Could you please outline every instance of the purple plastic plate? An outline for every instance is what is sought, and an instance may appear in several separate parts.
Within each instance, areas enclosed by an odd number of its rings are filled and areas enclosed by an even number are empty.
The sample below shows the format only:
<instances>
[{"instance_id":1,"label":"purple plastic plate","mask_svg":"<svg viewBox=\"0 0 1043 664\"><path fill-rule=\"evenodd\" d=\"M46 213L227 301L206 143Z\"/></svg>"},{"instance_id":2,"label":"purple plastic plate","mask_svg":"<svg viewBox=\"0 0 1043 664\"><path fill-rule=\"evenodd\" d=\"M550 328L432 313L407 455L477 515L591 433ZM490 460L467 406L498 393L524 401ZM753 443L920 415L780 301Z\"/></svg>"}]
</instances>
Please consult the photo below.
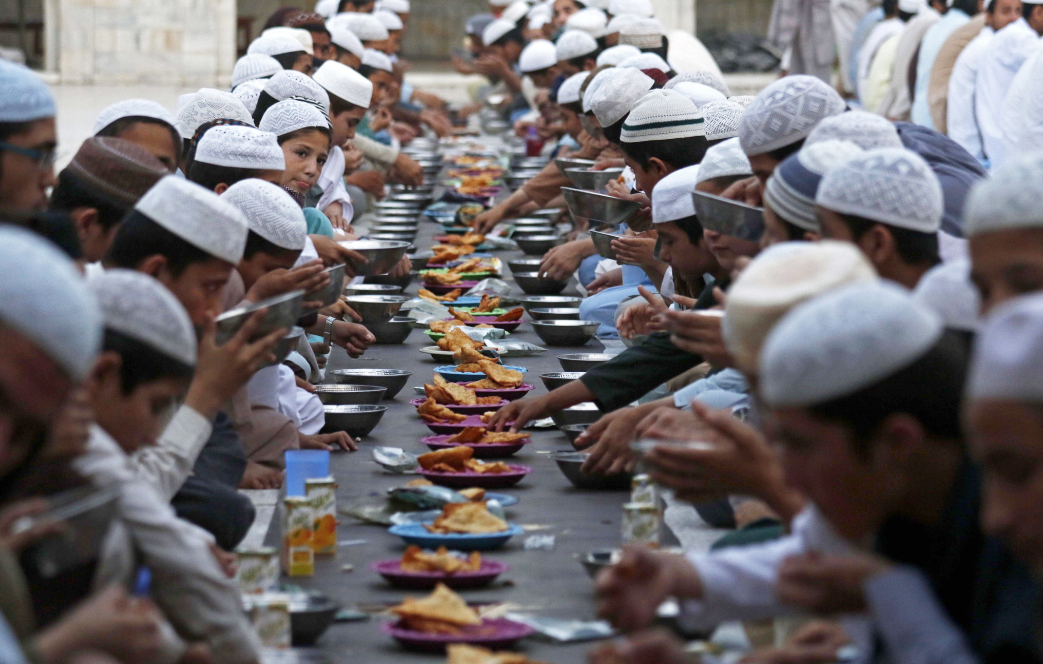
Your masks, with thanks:
<instances>
[{"instance_id":1,"label":"purple plastic plate","mask_svg":"<svg viewBox=\"0 0 1043 664\"><path fill-rule=\"evenodd\" d=\"M499 404L477 405L445 405L449 410L460 414L469 415L480 415L484 413L497 410L505 406L510 401L502 400ZM410 404L417 408L427 400L422 398L412 399Z\"/></svg>"},{"instance_id":2,"label":"purple plastic plate","mask_svg":"<svg viewBox=\"0 0 1043 664\"><path fill-rule=\"evenodd\" d=\"M455 284L422 284L422 287L437 295L446 295L454 290L459 289L465 292L478 284L478 281L471 280L469 281L460 281Z\"/></svg>"},{"instance_id":3,"label":"purple plastic plate","mask_svg":"<svg viewBox=\"0 0 1043 664\"><path fill-rule=\"evenodd\" d=\"M449 422L433 423L425 420L424 422L433 433L439 435L452 435L458 433L464 429L470 427L486 427L485 423L481 421L480 416L471 415L461 422L457 423ZM508 422L506 427L512 426L514 422Z\"/></svg>"},{"instance_id":4,"label":"purple plastic plate","mask_svg":"<svg viewBox=\"0 0 1043 664\"><path fill-rule=\"evenodd\" d=\"M496 322L496 316L474 316L477 325L484 324L488 324L495 328L502 329L509 332L513 332L520 326L522 322L521 320L505 322Z\"/></svg>"},{"instance_id":5,"label":"purple plastic plate","mask_svg":"<svg viewBox=\"0 0 1043 664\"><path fill-rule=\"evenodd\" d=\"M453 488L461 487L466 488L475 487L488 489L503 488L513 486L521 481L532 469L528 466L517 464L508 464L512 472L496 474L488 473L479 473L471 471L451 473L431 471L420 469L418 473L436 484Z\"/></svg>"},{"instance_id":6,"label":"purple plastic plate","mask_svg":"<svg viewBox=\"0 0 1043 664\"><path fill-rule=\"evenodd\" d=\"M526 396L527 393L535 388L534 384L523 383L517 388L495 389L475 389L476 396L481 397L497 396L508 401L513 401Z\"/></svg>"},{"instance_id":7,"label":"purple plastic plate","mask_svg":"<svg viewBox=\"0 0 1043 664\"><path fill-rule=\"evenodd\" d=\"M468 589L479 588L489 584L499 575L511 569L508 564L493 560L483 559L479 570L449 574L442 572L426 572L402 571L400 567L401 559L391 559L376 562L370 565L370 569L382 575L394 587L409 589L432 589L440 582L454 589Z\"/></svg>"},{"instance_id":8,"label":"purple plastic plate","mask_svg":"<svg viewBox=\"0 0 1043 664\"><path fill-rule=\"evenodd\" d=\"M457 634L435 634L415 631L399 627L399 623L383 623L380 630L397 640L407 650L423 652L443 652L447 645L457 643L476 645L496 650L510 648L518 641L535 633L534 629L526 625L505 619L483 619L482 625L465 627Z\"/></svg>"},{"instance_id":9,"label":"purple plastic plate","mask_svg":"<svg viewBox=\"0 0 1043 664\"><path fill-rule=\"evenodd\" d=\"M502 458L511 456L520 450L527 444L532 442L531 438L526 438L517 443L502 444L498 443L494 444L455 443L445 442L452 436L447 435L429 436L422 438L421 442L428 446L430 450L441 450L463 445L473 449L475 458Z\"/></svg>"}]
</instances>

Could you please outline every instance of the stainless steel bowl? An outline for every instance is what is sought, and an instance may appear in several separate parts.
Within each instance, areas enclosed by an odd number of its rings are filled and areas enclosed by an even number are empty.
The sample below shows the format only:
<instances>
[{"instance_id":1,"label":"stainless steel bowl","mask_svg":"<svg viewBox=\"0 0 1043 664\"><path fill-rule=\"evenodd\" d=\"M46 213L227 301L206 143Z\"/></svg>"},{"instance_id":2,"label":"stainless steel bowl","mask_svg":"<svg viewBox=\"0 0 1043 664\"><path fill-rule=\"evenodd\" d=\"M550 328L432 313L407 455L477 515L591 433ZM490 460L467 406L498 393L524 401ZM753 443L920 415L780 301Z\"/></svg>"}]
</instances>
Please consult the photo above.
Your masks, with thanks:
<instances>
[{"instance_id":1,"label":"stainless steel bowl","mask_svg":"<svg viewBox=\"0 0 1043 664\"><path fill-rule=\"evenodd\" d=\"M542 258L518 258L507 262L508 268L511 270L512 274L516 272L530 272L538 270L539 267L542 261Z\"/></svg>"},{"instance_id":2,"label":"stainless steel bowl","mask_svg":"<svg viewBox=\"0 0 1043 664\"><path fill-rule=\"evenodd\" d=\"M598 171L581 168L569 168L565 170L565 174L576 188L591 191L600 192L604 190L608 182L616 179L622 174L624 169L620 168L610 168Z\"/></svg>"},{"instance_id":3,"label":"stainless steel bowl","mask_svg":"<svg viewBox=\"0 0 1043 664\"><path fill-rule=\"evenodd\" d=\"M338 264L323 271L330 276L330 281L325 287L307 294L306 301L322 301L322 307L329 306L338 300L345 284L345 264Z\"/></svg>"},{"instance_id":4,"label":"stainless steel bowl","mask_svg":"<svg viewBox=\"0 0 1043 664\"><path fill-rule=\"evenodd\" d=\"M341 609L341 605L325 597L319 598L309 597L307 602L300 606L291 602L290 615L292 642L292 646L312 646L333 622L337 613Z\"/></svg>"},{"instance_id":5,"label":"stainless steel bowl","mask_svg":"<svg viewBox=\"0 0 1043 664\"><path fill-rule=\"evenodd\" d=\"M542 321L530 321L535 333L548 345L553 346L583 346L593 338L600 324L596 321L574 320L544 320Z\"/></svg>"},{"instance_id":6,"label":"stainless steel bowl","mask_svg":"<svg viewBox=\"0 0 1043 664\"><path fill-rule=\"evenodd\" d=\"M565 371L578 371L585 372L600 364L612 359L614 355L599 353L574 353L572 354L564 354L558 356L559 363Z\"/></svg>"},{"instance_id":7,"label":"stainless steel bowl","mask_svg":"<svg viewBox=\"0 0 1043 664\"><path fill-rule=\"evenodd\" d=\"M599 255L605 258L616 260L616 252L611 248L611 243L614 239L618 239L624 236L594 230L590 230L590 237Z\"/></svg>"},{"instance_id":8,"label":"stainless steel bowl","mask_svg":"<svg viewBox=\"0 0 1043 664\"><path fill-rule=\"evenodd\" d=\"M601 223L616 225L624 223L641 209L638 203L590 191L579 189L563 187L562 192L569 210L574 218L584 218Z\"/></svg>"},{"instance_id":9,"label":"stainless steel bowl","mask_svg":"<svg viewBox=\"0 0 1043 664\"><path fill-rule=\"evenodd\" d=\"M576 424L572 425L565 425L559 428L565 434L573 448L576 449L576 442L579 437L590 425L588 424Z\"/></svg>"},{"instance_id":10,"label":"stainless steel bowl","mask_svg":"<svg viewBox=\"0 0 1043 664\"><path fill-rule=\"evenodd\" d=\"M557 167L562 175L567 177L566 169L583 168L589 169L594 166L595 161L593 160L568 158L558 158L554 160Z\"/></svg>"},{"instance_id":11,"label":"stainless steel bowl","mask_svg":"<svg viewBox=\"0 0 1043 664\"><path fill-rule=\"evenodd\" d=\"M364 276L382 274L387 274L398 262L410 246L409 242L399 241L371 240L341 241L340 245L363 255L369 262L362 265L353 265L355 274Z\"/></svg>"},{"instance_id":12,"label":"stainless steel bowl","mask_svg":"<svg viewBox=\"0 0 1043 664\"><path fill-rule=\"evenodd\" d=\"M610 475L583 472L579 469L589 456L589 453L572 451L555 451L550 455L564 475L576 488L590 490L609 490L622 491L631 489L632 477L631 473L621 473Z\"/></svg>"},{"instance_id":13,"label":"stainless steel bowl","mask_svg":"<svg viewBox=\"0 0 1043 664\"><path fill-rule=\"evenodd\" d=\"M326 372L335 383L342 384L376 385L387 388L384 399L393 399L405 385L412 373L408 371L396 369L334 369Z\"/></svg>"},{"instance_id":14,"label":"stainless steel bowl","mask_svg":"<svg viewBox=\"0 0 1043 664\"><path fill-rule=\"evenodd\" d=\"M520 226L515 228L511 237L516 240L522 237L545 236L556 235L557 231L556 227L543 225L544 226Z\"/></svg>"},{"instance_id":15,"label":"stainless steel bowl","mask_svg":"<svg viewBox=\"0 0 1043 664\"><path fill-rule=\"evenodd\" d=\"M381 201L374 204L374 210L417 210L422 207L419 202L415 201L390 199L389 200Z\"/></svg>"},{"instance_id":16,"label":"stainless steel bowl","mask_svg":"<svg viewBox=\"0 0 1043 664\"><path fill-rule=\"evenodd\" d=\"M409 192L405 192L401 193L395 193L390 196L392 202L403 202L415 204L421 207L425 207L430 204L433 199L433 196L427 193ZM438 163L435 165L441 167Z\"/></svg>"},{"instance_id":17,"label":"stainless steel bowl","mask_svg":"<svg viewBox=\"0 0 1043 664\"><path fill-rule=\"evenodd\" d=\"M275 361L269 364L268 366L282 363L287 357L297 346L301 338L304 334L303 328L295 326L278 342L272 352L276 357Z\"/></svg>"},{"instance_id":18,"label":"stainless steel bowl","mask_svg":"<svg viewBox=\"0 0 1043 664\"><path fill-rule=\"evenodd\" d=\"M548 391L556 389L581 378L585 372L550 372L541 374L538 376L544 384Z\"/></svg>"},{"instance_id":19,"label":"stainless steel bowl","mask_svg":"<svg viewBox=\"0 0 1043 664\"><path fill-rule=\"evenodd\" d=\"M521 187L534 177L539 174L539 171L515 171L504 178L505 182L511 189L515 190Z\"/></svg>"},{"instance_id":20,"label":"stainless steel bowl","mask_svg":"<svg viewBox=\"0 0 1043 664\"><path fill-rule=\"evenodd\" d=\"M326 384L314 385L316 394L324 405L361 405L365 404L374 405L378 404L383 397L386 391L385 387L373 385Z\"/></svg>"},{"instance_id":21,"label":"stainless steel bowl","mask_svg":"<svg viewBox=\"0 0 1043 664\"><path fill-rule=\"evenodd\" d=\"M603 570L618 563L622 556L622 549L599 549L590 552L581 557L580 561L587 573L591 579L596 579L597 575Z\"/></svg>"},{"instance_id":22,"label":"stainless steel bowl","mask_svg":"<svg viewBox=\"0 0 1043 664\"><path fill-rule=\"evenodd\" d=\"M537 235L533 236L525 236L517 238L514 240L526 255L543 255L552 248L561 243L561 238L556 235Z\"/></svg>"},{"instance_id":23,"label":"stainless steel bowl","mask_svg":"<svg viewBox=\"0 0 1043 664\"><path fill-rule=\"evenodd\" d=\"M257 339L270 333L279 328L292 328L301 315L305 294L303 290L297 290L254 303L240 306L226 312L216 319L216 342L220 345L226 342L234 336L250 316L262 309L268 309L252 338Z\"/></svg>"},{"instance_id":24,"label":"stainless steel bowl","mask_svg":"<svg viewBox=\"0 0 1043 664\"><path fill-rule=\"evenodd\" d=\"M528 217L545 219L552 222L557 221L566 210L565 208L542 208L544 209L539 209L528 214Z\"/></svg>"},{"instance_id":25,"label":"stainless steel bowl","mask_svg":"<svg viewBox=\"0 0 1043 664\"><path fill-rule=\"evenodd\" d=\"M370 323L362 323L375 336L377 344L401 344L407 339L413 329L413 319L408 317L396 317L384 322Z\"/></svg>"},{"instance_id":26,"label":"stainless steel bowl","mask_svg":"<svg viewBox=\"0 0 1043 664\"><path fill-rule=\"evenodd\" d=\"M530 317L534 320L580 320L580 312L579 308L562 307L558 308L535 308L528 311Z\"/></svg>"},{"instance_id":27,"label":"stainless steel bowl","mask_svg":"<svg viewBox=\"0 0 1043 664\"><path fill-rule=\"evenodd\" d=\"M410 273L399 277L392 277L389 275L372 275L364 277L364 283L368 285L388 285L397 286L401 291L408 287L418 275L418 271L411 271Z\"/></svg>"},{"instance_id":28,"label":"stainless steel bowl","mask_svg":"<svg viewBox=\"0 0 1043 664\"><path fill-rule=\"evenodd\" d=\"M523 153L513 153L511 157L511 166L512 170L541 170L549 161L549 157L539 156L532 157L528 156Z\"/></svg>"},{"instance_id":29,"label":"stainless steel bowl","mask_svg":"<svg viewBox=\"0 0 1043 664\"><path fill-rule=\"evenodd\" d=\"M409 255L406 257L411 261L413 270L418 270L426 268L428 262L433 256L433 252L428 251L418 253Z\"/></svg>"},{"instance_id":30,"label":"stainless steel bowl","mask_svg":"<svg viewBox=\"0 0 1043 664\"><path fill-rule=\"evenodd\" d=\"M403 224L385 223L370 227L371 238L374 235L397 234L406 235L410 237L415 238L419 230L418 224Z\"/></svg>"},{"instance_id":31,"label":"stainless steel bowl","mask_svg":"<svg viewBox=\"0 0 1043 664\"><path fill-rule=\"evenodd\" d=\"M345 431L354 438L366 437L378 424L387 410L385 405L363 405L334 405L324 406L325 416L325 430L332 431Z\"/></svg>"},{"instance_id":32,"label":"stainless steel bowl","mask_svg":"<svg viewBox=\"0 0 1043 664\"><path fill-rule=\"evenodd\" d=\"M517 228L528 227L534 227L553 228L546 217L525 217L508 220L508 223L513 225Z\"/></svg>"},{"instance_id":33,"label":"stainless steel bowl","mask_svg":"<svg viewBox=\"0 0 1043 664\"><path fill-rule=\"evenodd\" d=\"M400 241L410 243L415 239L417 233L396 233L382 232L369 234L370 239L378 241Z\"/></svg>"},{"instance_id":34,"label":"stainless steel bowl","mask_svg":"<svg viewBox=\"0 0 1043 664\"><path fill-rule=\"evenodd\" d=\"M402 288L398 286L390 285L364 284L350 284L344 287L343 294L347 296L364 295L397 295L401 292Z\"/></svg>"},{"instance_id":35,"label":"stainless steel bowl","mask_svg":"<svg viewBox=\"0 0 1043 664\"><path fill-rule=\"evenodd\" d=\"M364 324L386 322L396 315L401 308L402 304L409 300L409 297L400 295L354 295L346 298L348 305L360 315Z\"/></svg>"},{"instance_id":36,"label":"stainless steel bowl","mask_svg":"<svg viewBox=\"0 0 1043 664\"><path fill-rule=\"evenodd\" d=\"M534 308L561 307L578 307L583 298L574 296L548 295L537 295L521 298L520 302L527 312Z\"/></svg>"},{"instance_id":37,"label":"stainless steel bowl","mask_svg":"<svg viewBox=\"0 0 1043 664\"><path fill-rule=\"evenodd\" d=\"M726 235L755 242L759 240L764 230L764 218L763 209L749 206L739 202L700 192L693 192L694 205L701 225L706 229Z\"/></svg>"},{"instance_id":38,"label":"stainless steel bowl","mask_svg":"<svg viewBox=\"0 0 1043 664\"><path fill-rule=\"evenodd\" d=\"M568 279L564 280L557 280L546 277L540 277L537 272L513 272L513 279L526 294L537 295L556 295L563 291L568 284Z\"/></svg>"}]
</instances>

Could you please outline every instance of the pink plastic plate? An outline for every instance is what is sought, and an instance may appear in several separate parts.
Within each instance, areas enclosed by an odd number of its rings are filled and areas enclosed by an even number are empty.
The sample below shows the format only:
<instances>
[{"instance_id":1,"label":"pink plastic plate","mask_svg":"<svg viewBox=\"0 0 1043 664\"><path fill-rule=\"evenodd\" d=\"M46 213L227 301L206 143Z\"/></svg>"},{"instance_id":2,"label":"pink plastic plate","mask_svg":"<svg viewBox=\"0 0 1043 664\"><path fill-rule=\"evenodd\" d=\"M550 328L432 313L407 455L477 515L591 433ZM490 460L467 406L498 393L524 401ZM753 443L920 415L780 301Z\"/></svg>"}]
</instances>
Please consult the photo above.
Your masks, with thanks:
<instances>
[{"instance_id":1,"label":"pink plastic plate","mask_svg":"<svg viewBox=\"0 0 1043 664\"><path fill-rule=\"evenodd\" d=\"M425 420L425 423L434 434L441 435L452 435L458 433L464 429L470 427L483 427L487 425L478 416L472 415L458 423L451 422L433 423ZM513 422L509 422L506 427L513 425Z\"/></svg>"},{"instance_id":2,"label":"pink plastic plate","mask_svg":"<svg viewBox=\"0 0 1043 664\"><path fill-rule=\"evenodd\" d=\"M481 397L498 396L508 401L514 401L527 395L527 393L535 388L534 384L523 383L518 388L494 389L475 389L476 396Z\"/></svg>"},{"instance_id":3,"label":"pink plastic plate","mask_svg":"<svg viewBox=\"0 0 1043 664\"><path fill-rule=\"evenodd\" d=\"M511 569L508 564L483 558L480 570L459 573L402 571L400 567L401 559L388 559L371 564L370 569L380 574L394 587L409 589L432 589L440 582L454 589L470 589L482 587L489 584L499 575Z\"/></svg>"},{"instance_id":4,"label":"pink plastic plate","mask_svg":"<svg viewBox=\"0 0 1043 664\"><path fill-rule=\"evenodd\" d=\"M513 486L518 483L532 470L529 466L512 464L508 464L512 472L498 474L486 473L479 473L471 471L456 473L437 472L420 469L418 473L436 484L453 488L464 488L475 487L488 489L505 488Z\"/></svg>"},{"instance_id":5,"label":"pink plastic plate","mask_svg":"<svg viewBox=\"0 0 1043 664\"><path fill-rule=\"evenodd\" d=\"M495 411L505 406L510 401L502 400L499 404L479 405L445 405L450 411L465 415L480 415L486 412ZM427 400L422 398L412 399L410 404L417 408Z\"/></svg>"},{"instance_id":6,"label":"pink plastic plate","mask_svg":"<svg viewBox=\"0 0 1043 664\"><path fill-rule=\"evenodd\" d=\"M498 443L493 444L456 443L446 442L451 436L446 435L430 436L422 438L421 442L428 446L431 450L445 449L463 445L474 449L474 457L487 459L492 458L503 458L511 456L520 450L527 444L532 442L531 438L526 438L517 443L503 444Z\"/></svg>"},{"instance_id":7,"label":"pink plastic plate","mask_svg":"<svg viewBox=\"0 0 1043 664\"><path fill-rule=\"evenodd\" d=\"M381 630L395 639L407 650L423 652L443 652L448 644L463 643L480 646L496 650L510 648L518 641L533 634L535 630L526 625L505 619L498 619L484 619L481 625L465 627L457 634L434 634L415 631L399 627L399 623L385 623L381 625Z\"/></svg>"}]
</instances>

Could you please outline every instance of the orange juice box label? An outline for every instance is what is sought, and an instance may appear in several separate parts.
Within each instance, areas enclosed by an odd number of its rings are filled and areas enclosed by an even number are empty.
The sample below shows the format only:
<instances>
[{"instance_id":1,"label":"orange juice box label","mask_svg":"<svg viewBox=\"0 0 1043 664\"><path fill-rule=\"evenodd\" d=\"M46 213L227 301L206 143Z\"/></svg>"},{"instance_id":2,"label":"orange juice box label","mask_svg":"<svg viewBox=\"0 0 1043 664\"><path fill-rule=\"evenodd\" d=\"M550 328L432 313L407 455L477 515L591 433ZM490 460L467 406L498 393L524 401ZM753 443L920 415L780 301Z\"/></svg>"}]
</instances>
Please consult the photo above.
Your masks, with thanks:
<instances>
[{"instance_id":1,"label":"orange juice box label","mask_svg":"<svg viewBox=\"0 0 1043 664\"><path fill-rule=\"evenodd\" d=\"M310 501L304 498L293 497L285 499L285 520L283 532L283 568L289 576L312 576L314 572L314 562L312 546L313 534L314 509Z\"/></svg>"},{"instance_id":2,"label":"orange juice box label","mask_svg":"<svg viewBox=\"0 0 1043 664\"><path fill-rule=\"evenodd\" d=\"M337 550L336 527L336 482L331 478L313 479L306 480L306 495L308 500L312 502L314 509L312 548L315 554L326 555L335 555Z\"/></svg>"}]
</instances>

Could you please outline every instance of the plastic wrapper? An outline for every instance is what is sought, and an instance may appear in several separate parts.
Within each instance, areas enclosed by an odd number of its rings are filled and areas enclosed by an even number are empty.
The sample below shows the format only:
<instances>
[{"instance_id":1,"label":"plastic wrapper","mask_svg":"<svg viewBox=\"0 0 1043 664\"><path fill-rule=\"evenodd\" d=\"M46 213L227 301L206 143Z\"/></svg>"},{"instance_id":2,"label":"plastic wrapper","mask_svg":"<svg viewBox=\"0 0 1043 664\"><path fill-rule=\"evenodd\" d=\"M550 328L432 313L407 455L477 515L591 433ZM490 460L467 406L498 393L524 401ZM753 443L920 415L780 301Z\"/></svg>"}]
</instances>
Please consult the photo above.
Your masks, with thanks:
<instances>
[{"instance_id":1,"label":"plastic wrapper","mask_svg":"<svg viewBox=\"0 0 1043 664\"><path fill-rule=\"evenodd\" d=\"M478 282L475 286L465 293L465 295L474 296L480 296L485 294L502 297L509 295L511 291L511 286L506 282L500 279L494 278L488 278Z\"/></svg>"},{"instance_id":2,"label":"plastic wrapper","mask_svg":"<svg viewBox=\"0 0 1043 664\"><path fill-rule=\"evenodd\" d=\"M547 349L531 343L523 341L513 341L499 340L495 341L487 340L485 342L486 347L491 349L504 356L529 356L544 353Z\"/></svg>"},{"instance_id":3,"label":"plastic wrapper","mask_svg":"<svg viewBox=\"0 0 1043 664\"><path fill-rule=\"evenodd\" d=\"M475 341L484 342L491 340L501 340L507 335L507 331L497 328L479 328L463 326L462 328L465 334L471 339Z\"/></svg>"},{"instance_id":4,"label":"plastic wrapper","mask_svg":"<svg viewBox=\"0 0 1043 664\"><path fill-rule=\"evenodd\" d=\"M372 454L374 461L390 472L399 474L408 472L416 469L418 462L416 456L406 452L400 448L386 447L383 446L374 448Z\"/></svg>"},{"instance_id":5,"label":"plastic wrapper","mask_svg":"<svg viewBox=\"0 0 1043 664\"><path fill-rule=\"evenodd\" d=\"M446 487L438 486L404 486L390 489L388 493L391 499L403 502L422 510L435 509L441 509L445 504L467 502L466 498L460 494Z\"/></svg>"},{"instance_id":6,"label":"plastic wrapper","mask_svg":"<svg viewBox=\"0 0 1043 664\"><path fill-rule=\"evenodd\" d=\"M531 616L511 612L505 615L507 619L525 624L536 630L540 635L558 643L565 643L598 640L610 638L616 634L609 623L605 621L566 620Z\"/></svg>"},{"instance_id":7,"label":"plastic wrapper","mask_svg":"<svg viewBox=\"0 0 1043 664\"><path fill-rule=\"evenodd\" d=\"M406 310L408 305L408 316L421 323L425 323L435 320L444 320L452 317L446 306L418 298L408 301L403 304L402 310Z\"/></svg>"}]
</instances>

